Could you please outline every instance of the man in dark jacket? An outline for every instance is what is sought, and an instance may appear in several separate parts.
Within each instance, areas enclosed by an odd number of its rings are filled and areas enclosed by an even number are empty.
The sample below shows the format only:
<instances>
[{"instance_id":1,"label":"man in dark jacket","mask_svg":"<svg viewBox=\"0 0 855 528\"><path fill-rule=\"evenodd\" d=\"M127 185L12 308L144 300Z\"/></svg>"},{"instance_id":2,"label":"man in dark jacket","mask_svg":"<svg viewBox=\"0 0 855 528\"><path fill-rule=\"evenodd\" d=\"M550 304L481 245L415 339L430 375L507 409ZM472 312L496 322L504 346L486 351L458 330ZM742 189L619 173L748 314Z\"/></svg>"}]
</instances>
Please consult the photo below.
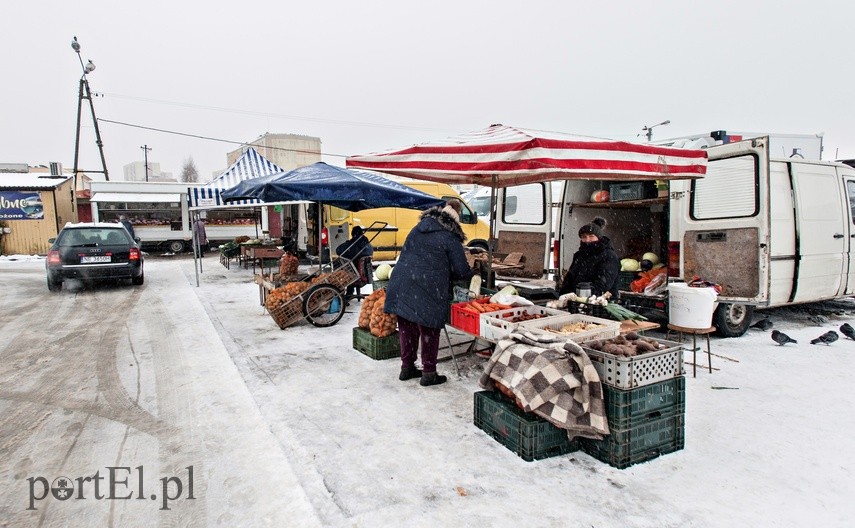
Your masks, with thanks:
<instances>
[{"instance_id":1,"label":"man in dark jacket","mask_svg":"<svg viewBox=\"0 0 855 528\"><path fill-rule=\"evenodd\" d=\"M580 247L573 257L572 263L565 277L560 290L560 294L575 292L577 286L581 283L591 283L591 294L599 296L609 291L616 300L618 294L617 287L620 265L620 261L608 237L603 235L602 231L606 224L605 219L597 217L592 222L581 227L579 231Z\"/></svg>"},{"instance_id":2,"label":"man in dark jacket","mask_svg":"<svg viewBox=\"0 0 855 528\"><path fill-rule=\"evenodd\" d=\"M450 292L452 282L472 277L472 271L466 259L463 243L466 239L458 220L460 203L454 200L443 208L436 207L422 213L420 221L407 237L388 284L384 308L385 312L397 315L401 353L402 367L399 377L402 381L419 377L421 386L437 385L446 382L447 378L436 373L440 333L446 322L451 299ZM415 366L420 342L422 353L422 371Z\"/></svg>"},{"instance_id":3,"label":"man in dark jacket","mask_svg":"<svg viewBox=\"0 0 855 528\"><path fill-rule=\"evenodd\" d=\"M340 257L352 260L359 271L360 259L364 257L371 258L373 255L373 248L365 235L362 227L357 225L351 229L351 238L339 245L336 249L336 253ZM355 283L347 286L346 291L346 299L350 299L357 293L359 286ZM369 263L365 273L372 273Z\"/></svg>"},{"instance_id":4,"label":"man in dark jacket","mask_svg":"<svg viewBox=\"0 0 855 528\"><path fill-rule=\"evenodd\" d=\"M338 256L352 260L362 257L369 257L373 256L373 249L369 241L364 235L364 231L361 226L355 225L351 231L351 238L342 243L335 249Z\"/></svg>"}]
</instances>

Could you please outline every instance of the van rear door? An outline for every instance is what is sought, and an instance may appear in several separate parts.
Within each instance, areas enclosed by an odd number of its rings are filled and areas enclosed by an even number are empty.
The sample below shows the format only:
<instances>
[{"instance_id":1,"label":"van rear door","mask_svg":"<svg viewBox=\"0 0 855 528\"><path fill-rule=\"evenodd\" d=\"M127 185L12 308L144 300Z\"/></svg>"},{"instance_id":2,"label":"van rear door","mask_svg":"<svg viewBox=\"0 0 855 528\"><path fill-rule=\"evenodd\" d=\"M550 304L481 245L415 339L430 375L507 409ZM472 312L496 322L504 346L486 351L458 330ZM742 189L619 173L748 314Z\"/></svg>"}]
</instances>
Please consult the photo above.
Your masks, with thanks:
<instances>
[{"instance_id":1,"label":"van rear door","mask_svg":"<svg viewBox=\"0 0 855 528\"><path fill-rule=\"evenodd\" d=\"M796 280L792 298L792 302L805 302L836 297L845 291L849 264L849 219L847 202L836 167L830 164L801 162L795 160L789 163L795 198L797 251Z\"/></svg>"},{"instance_id":2,"label":"van rear door","mask_svg":"<svg viewBox=\"0 0 855 528\"><path fill-rule=\"evenodd\" d=\"M705 177L680 185L673 185L670 206L670 257L674 259L679 251L681 276L687 281L696 276L720 284L723 289L719 299L731 303L764 304L768 302L770 247L769 233L770 215L769 202L768 137L709 148L708 153L709 161Z\"/></svg>"},{"instance_id":3,"label":"van rear door","mask_svg":"<svg viewBox=\"0 0 855 528\"><path fill-rule=\"evenodd\" d=\"M498 189L494 238L498 239L495 252L505 254L520 252L526 257L524 267L519 276L531 278L541 278L550 267L548 259L552 228L551 209L551 182L540 182Z\"/></svg>"}]
</instances>

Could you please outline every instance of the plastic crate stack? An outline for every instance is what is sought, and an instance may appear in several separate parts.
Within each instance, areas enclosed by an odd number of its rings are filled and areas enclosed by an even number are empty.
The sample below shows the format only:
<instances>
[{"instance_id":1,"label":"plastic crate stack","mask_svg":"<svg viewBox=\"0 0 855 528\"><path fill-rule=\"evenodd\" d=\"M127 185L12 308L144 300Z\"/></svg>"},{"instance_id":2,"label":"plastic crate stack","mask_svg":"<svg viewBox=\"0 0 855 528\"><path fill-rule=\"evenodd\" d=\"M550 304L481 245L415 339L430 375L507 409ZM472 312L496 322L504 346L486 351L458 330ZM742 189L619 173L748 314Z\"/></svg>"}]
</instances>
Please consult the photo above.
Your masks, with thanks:
<instances>
[{"instance_id":1,"label":"plastic crate stack","mask_svg":"<svg viewBox=\"0 0 855 528\"><path fill-rule=\"evenodd\" d=\"M474 394L474 424L524 460L531 461L561 455L579 450L580 444L578 440L570 441L566 430L557 427L533 413L525 412L517 407L515 403L498 392L482 391Z\"/></svg>"},{"instance_id":2,"label":"plastic crate stack","mask_svg":"<svg viewBox=\"0 0 855 528\"><path fill-rule=\"evenodd\" d=\"M580 439L581 450L589 455L618 469L622 469L683 449L685 441L685 413L686 387L683 373L682 348L679 343L656 339L667 348L629 358L620 357L594 350L582 344L600 375L604 396L610 435L601 440Z\"/></svg>"}]
</instances>

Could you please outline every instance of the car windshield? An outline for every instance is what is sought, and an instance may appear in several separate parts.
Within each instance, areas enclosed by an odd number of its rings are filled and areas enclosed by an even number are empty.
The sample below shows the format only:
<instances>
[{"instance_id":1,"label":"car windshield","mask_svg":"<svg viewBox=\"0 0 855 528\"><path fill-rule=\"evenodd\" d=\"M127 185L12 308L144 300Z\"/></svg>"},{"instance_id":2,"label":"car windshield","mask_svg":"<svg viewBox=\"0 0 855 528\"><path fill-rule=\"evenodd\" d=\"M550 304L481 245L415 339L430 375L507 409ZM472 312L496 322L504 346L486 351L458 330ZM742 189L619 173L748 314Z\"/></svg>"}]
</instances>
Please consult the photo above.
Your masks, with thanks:
<instances>
[{"instance_id":1,"label":"car windshield","mask_svg":"<svg viewBox=\"0 0 855 528\"><path fill-rule=\"evenodd\" d=\"M58 246L63 247L95 246L104 245L127 245L131 243L128 235L123 229L109 228L92 228L85 228L65 230L58 239Z\"/></svg>"}]
</instances>

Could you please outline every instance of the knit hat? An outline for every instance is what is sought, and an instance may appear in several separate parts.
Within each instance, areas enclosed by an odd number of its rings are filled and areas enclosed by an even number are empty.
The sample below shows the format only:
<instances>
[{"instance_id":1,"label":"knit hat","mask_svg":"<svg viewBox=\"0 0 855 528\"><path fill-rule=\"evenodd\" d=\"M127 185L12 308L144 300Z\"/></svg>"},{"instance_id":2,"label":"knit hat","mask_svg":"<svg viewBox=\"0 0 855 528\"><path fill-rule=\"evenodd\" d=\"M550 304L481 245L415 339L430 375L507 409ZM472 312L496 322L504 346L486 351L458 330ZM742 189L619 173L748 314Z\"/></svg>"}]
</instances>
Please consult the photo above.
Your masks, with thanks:
<instances>
[{"instance_id":1,"label":"knit hat","mask_svg":"<svg viewBox=\"0 0 855 528\"><path fill-rule=\"evenodd\" d=\"M578 233L580 238L585 234L593 234L598 238L602 238L602 230L607 224L606 220L600 217L596 217L591 223L584 225L580 228Z\"/></svg>"}]
</instances>

